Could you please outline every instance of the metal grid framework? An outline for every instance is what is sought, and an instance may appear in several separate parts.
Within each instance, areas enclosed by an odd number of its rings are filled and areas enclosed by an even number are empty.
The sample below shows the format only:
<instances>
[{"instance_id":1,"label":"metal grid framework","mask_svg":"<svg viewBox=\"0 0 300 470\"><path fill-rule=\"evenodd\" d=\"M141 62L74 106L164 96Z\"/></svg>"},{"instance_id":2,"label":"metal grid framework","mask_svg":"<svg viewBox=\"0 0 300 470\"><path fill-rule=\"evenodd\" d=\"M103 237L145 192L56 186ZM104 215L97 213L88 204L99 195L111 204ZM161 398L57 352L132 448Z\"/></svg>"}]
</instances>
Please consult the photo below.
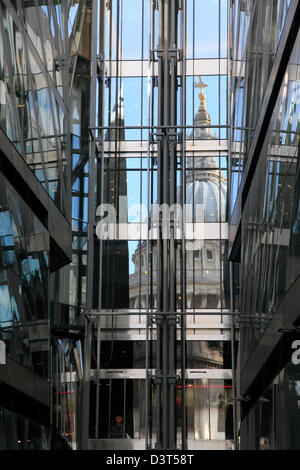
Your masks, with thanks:
<instances>
[{"instance_id":1,"label":"metal grid framework","mask_svg":"<svg viewBox=\"0 0 300 470\"><path fill-rule=\"evenodd\" d=\"M57 3L50 1L41 6L34 2L28 2L24 8L19 2L10 2L3 0L0 5L1 10L0 33L1 41L0 58L2 64L1 73L1 126L56 204L66 217L70 218L70 164L69 160L70 140L70 97L72 93L72 82L68 78L76 54L86 7L86 1L71 6L71 2L63 1Z\"/></svg>"},{"instance_id":2,"label":"metal grid framework","mask_svg":"<svg viewBox=\"0 0 300 470\"><path fill-rule=\"evenodd\" d=\"M187 79L192 78L191 116L195 116L195 73L206 69L218 74L218 103L222 103L221 76L224 71L224 59L220 59L221 35L218 29L218 57L211 68L206 61L195 60L195 20L193 20L193 36L192 59L186 58L187 31L187 11L193 12L195 19L195 2L177 1L142 2L141 39L141 57L131 64L136 73L141 94L140 124L127 126L123 111L125 74L130 76L129 65L122 57L123 2L108 2L93 0L92 5L90 119L90 145L88 167L88 216L86 225L87 251L87 279L85 315L85 346L82 431L81 448L88 448L90 439L99 439L100 382L103 375L100 356L104 317L111 318L110 332L117 328L117 318L135 316L145 332L146 352L145 391L145 448L187 449L186 384L186 356L187 322L191 318L191 324L201 324L202 315L215 319L215 324L226 324L232 340L233 365L231 376L234 395L235 391L234 340L235 336L232 294L228 295L227 304L221 300L215 307L202 310L187 302L187 242L185 238L185 221L182 220L182 237L178 241L175 236L175 223L170 222L170 238L165 240L159 225L157 241L150 240L148 230L139 252L139 304L132 309L114 299L118 292L112 281L112 293L108 294L108 284L102 286L108 272L107 241L95 239L96 215L95 208L102 203L112 203L117 210L117 220L121 220L120 208L116 200L126 186L122 177L129 154L140 157L140 174L145 176L147 209L154 203L172 205L178 203L183 207L186 202L187 172L196 173L195 157L218 155L217 169L227 168L228 150L226 136L227 122L222 119L221 105L217 106L216 122L198 125L187 119ZM207 229L207 239L226 241L226 219L218 215L214 225L204 224ZM91 380L96 384L94 436L89 436ZM181 389L181 438L177 436L176 387ZM226 256L220 247L218 274L220 289L224 282L224 265L221 255ZM208 140L195 139L195 132L204 130L216 133ZM152 387L161 399L162 406L153 406ZM96 348L96 369L92 371L91 353L94 344ZM194 291L198 281L195 275L195 260L193 255L192 280ZM176 340L180 342L180 370L177 366ZM113 240L115 250L123 250L122 242ZM154 342L156 346L155 365L151 359L151 352ZM232 273L229 267L227 283L231 286ZM78 161L82 169L86 164L86 158ZM135 141L127 138L131 131ZM111 189L108 181L111 176L113 184ZM218 4L220 18L221 6L221 0ZM143 252L146 256L142 268ZM145 297L143 306L141 300L143 293ZM236 445L236 428L233 438ZM110 189L116 190L111 197ZM114 269L123 269L118 264ZM147 99L143 98L147 89ZM228 13L226 5L226 21Z\"/></svg>"}]
</instances>

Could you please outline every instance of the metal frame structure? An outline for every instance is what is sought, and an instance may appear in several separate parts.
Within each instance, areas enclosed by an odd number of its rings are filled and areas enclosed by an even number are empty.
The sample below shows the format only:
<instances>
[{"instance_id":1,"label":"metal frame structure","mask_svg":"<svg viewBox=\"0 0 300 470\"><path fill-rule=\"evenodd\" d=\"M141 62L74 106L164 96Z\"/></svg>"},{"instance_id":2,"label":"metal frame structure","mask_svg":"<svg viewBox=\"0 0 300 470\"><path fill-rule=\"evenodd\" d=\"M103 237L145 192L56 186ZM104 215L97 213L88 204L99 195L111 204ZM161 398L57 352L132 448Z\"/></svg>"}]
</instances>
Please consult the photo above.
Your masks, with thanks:
<instances>
[{"instance_id":1,"label":"metal frame structure","mask_svg":"<svg viewBox=\"0 0 300 470\"><path fill-rule=\"evenodd\" d=\"M150 415L151 411L151 390L154 385L156 392L156 399L163 406L155 406L156 436L155 449L176 449L176 385L182 388L181 449L187 449L186 409L185 398L186 376L186 315L191 315L186 308L186 244L184 236L179 243L175 238L175 220L171 219L169 240L164 239L160 224L157 245L157 309L153 309L150 276L147 277L146 310L137 312L119 309L106 312L102 305L102 289L100 285L97 309L94 304L95 260L94 240L96 195L95 191L96 177L101 186L98 202L104 201L105 135L110 135L109 142L116 156L118 151L118 138L127 129L139 129L148 131L147 148L147 160L148 208L152 201L149 189L153 183L153 143L157 160L157 203L171 206L177 202L184 207L186 200L185 188L186 174L186 129L198 129L196 125L186 125L186 59L185 55L186 29L186 0L161 0L152 7L149 1L149 26L153 23L154 7L158 10L159 22L158 26L159 44L157 48L153 47L150 26L149 32L148 87L148 125L128 126L121 123L118 106L115 111L115 122L104 123L105 68L104 21L111 25L112 15L106 16L106 7L111 8L110 2L93 0L91 68L90 130L91 137L89 164L88 255L87 286L87 307L85 313L85 347L81 449L89 448L89 425L91 365L91 348L93 337L97 337L97 365L94 374L95 384L99 385L101 367L100 359L101 317L107 315L146 315L146 372L145 376L146 418L146 448L152 448ZM181 284L181 312L176 305L176 250L180 247L180 262L182 267ZM149 358L153 327L156 331L157 351L155 367L150 366ZM217 312L193 313L193 315L231 315L232 351L234 355L234 319L236 312ZM154 241L146 239L147 259L147 271L152 275L153 254L152 249ZM151 94L157 85L157 126L151 118ZM96 410L95 439L99 439L99 386L96 386ZM176 338L180 330L181 359L180 376L176 367ZM116 35L116 97L119 85L118 59L120 53L118 45L119 30L117 26ZM100 239L99 260L99 276L100 284L103 276L103 241ZM176 184L178 171L181 185L180 201L176 200ZM206 125L205 128L223 129L228 125ZM154 80L154 64L158 69L157 80ZM177 123L177 111L179 105L181 122ZM177 33L180 28L181 34L180 44ZM181 87L180 104L177 91ZM117 8L117 25L119 12L119 2ZM112 62L109 56L110 68Z\"/></svg>"}]
</instances>

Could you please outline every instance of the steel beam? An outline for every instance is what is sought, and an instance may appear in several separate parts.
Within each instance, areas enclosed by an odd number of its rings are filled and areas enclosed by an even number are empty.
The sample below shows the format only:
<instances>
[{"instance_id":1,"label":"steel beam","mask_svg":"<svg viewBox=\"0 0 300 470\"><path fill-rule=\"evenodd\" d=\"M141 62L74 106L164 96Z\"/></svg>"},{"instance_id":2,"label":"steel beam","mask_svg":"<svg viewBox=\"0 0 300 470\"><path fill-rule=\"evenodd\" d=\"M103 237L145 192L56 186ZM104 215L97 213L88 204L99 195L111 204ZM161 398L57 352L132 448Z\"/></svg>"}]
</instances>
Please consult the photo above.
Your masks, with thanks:
<instances>
[{"instance_id":1,"label":"steel beam","mask_svg":"<svg viewBox=\"0 0 300 470\"><path fill-rule=\"evenodd\" d=\"M88 231L87 278L87 296L86 303L88 313L93 309L94 269L94 231L95 209L95 163L96 149L95 140L91 138L90 143L89 168L89 190L88 213ZM89 427L90 393L90 382L89 378L91 359L92 325L93 318L87 315L85 326L84 366L83 398L82 415L82 437L80 447L83 450L88 449ZM92 9L93 13L92 17L91 34L91 69L90 112L90 127L96 127L97 80L97 49L98 39L97 35L98 29L98 0L92 0Z\"/></svg>"},{"instance_id":2,"label":"steel beam","mask_svg":"<svg viewBox=\"0 0 300 470\"><path fill-rule=\"evenodd\" d=\"M159 227L159 233L157 259L159 277L158 282L158 308L155 318L157 329L157 361L154 379L156 385L157 415L157 438L156 447L166 449L176 449L176 327L176 250L174 234L174 220L171 224L171 240L166 240L163 235L162 226ZM177 162L176 147L177 133L176 120L177 98L177 40L176 36L177 14L177 3L173 0L161 0L159 4L159 46L157 51L158 63L158 173L158 201L160 205L173 205L176 201L176 174Z\"/></svg>"}]
</instances>

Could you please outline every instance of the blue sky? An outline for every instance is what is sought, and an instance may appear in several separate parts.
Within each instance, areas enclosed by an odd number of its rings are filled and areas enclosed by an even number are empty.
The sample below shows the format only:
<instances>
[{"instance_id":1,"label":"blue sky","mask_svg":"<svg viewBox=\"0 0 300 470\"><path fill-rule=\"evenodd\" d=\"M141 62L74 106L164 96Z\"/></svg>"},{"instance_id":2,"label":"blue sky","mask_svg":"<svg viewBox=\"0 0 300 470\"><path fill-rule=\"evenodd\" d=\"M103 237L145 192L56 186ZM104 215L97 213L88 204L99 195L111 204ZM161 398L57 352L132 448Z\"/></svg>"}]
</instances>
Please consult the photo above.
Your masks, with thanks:
<instances>
[{"instance_id":1,"label":"blue sky","mask_svg":"<svg viewBox=\"0 0 300 470\"><path fill-rule=\"evenodd\" d=\"M187 57L192 59L194 51L194 58L219 58L219 40L220 38L220 57L226 57L227 51L227 0L220 0L221 18L221 30L219 38L219 0L187 0ZM149 4L148 0L121 0L121 9L122 25L120 34L122 46L121 54L123 60L136 60L148 58L148 12ZM125 126L147 124L148 110L148 99L147 78L131 77L122 80L124 103ZM226 124L226 95L227 79L224 75L220 80L221 105L220 112L221 119L219 123L219 76L202 76L203 81L209 85L205 90L207 109L211 117L212 124ZM127 171L126 177L127 181L127 188L128 206L139 203L142 192L142 203L147 203L147 173L143 172L141 185L140 171ZM199 105L199 89L193 87L200 78L187 77L187 98L186 102L187 124L192 124L195 113L197 113ZM135 270L131 258L137 246L137 242L129 242L129 258L130 274ZM126 139L133 140L140 138L140 130L126 130ZM111 111L115 103L115 79L111 80ZM144 3L144 47L142 52L142 29L141 24L143 1ZM140 162L132 161L131 168L140 168ZM116 22L116 2L113 1L113 16ZM108 111L108 89L106 88L106 109ZM112 59L116 58L115 43L112 53ZM106 125L108 124L108 114L106 110ZM105 55L108 59L108 48ZM108 34L105 42L108 44ZM193 36L196 38L193 46ZM142 138L146 139L146 133ZM119 91L121 85L119 80Z\"/></svg>"}]
</instances>

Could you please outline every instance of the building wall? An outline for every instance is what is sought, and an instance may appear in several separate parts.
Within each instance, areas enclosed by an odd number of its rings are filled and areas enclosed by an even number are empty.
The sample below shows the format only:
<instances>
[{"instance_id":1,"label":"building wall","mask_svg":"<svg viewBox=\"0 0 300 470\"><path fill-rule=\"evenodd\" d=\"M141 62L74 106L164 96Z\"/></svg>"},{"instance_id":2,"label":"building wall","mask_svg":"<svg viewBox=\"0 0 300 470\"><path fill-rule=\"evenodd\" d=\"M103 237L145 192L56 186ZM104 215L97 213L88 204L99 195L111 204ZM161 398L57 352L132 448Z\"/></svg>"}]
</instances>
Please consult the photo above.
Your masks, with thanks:
<instances>
[{"instance_id":1,"label":"building wall","mask_svg":"<svg viewBox=\"0 0 300 470\"><path fill-rule=\"evenodd\" d=\"M60 436L61 424L52 419L53 406L52 394L57 397L56 378L63 365L56 366L58 342L53 332L53 323L49 313L53 310L53 302L67 286L58 283L57 270L71 261L71 123L72 84L75 68L73 63L78 53L86 2L10 2L5 0L0 2L0 138L1 142L0 175L0 336L6 345L6 364L0 366L1 393L0 412L0 449L43 449L67 446Z\"/></svg>"},{"instance_id":2,"label":"building wall","mask_svg":"<svg viewBox=\"0 0 300 470\"><path fill-rule=\"evenodd\" d=\"M0 5L0 103L2 196L1 269L0 330L7 347L7 363L0 371L6 390L18 390L1 403L2 448L31 447L47 448L56 444L51 441L50 424L76 449L80 440L83 378L82 353L85 309L132 309L135 315L116 317L107 315L101 319L101 347L98 353L95 338L92 343L91 377L95 372L99 353L101 372L91 384L91 416L88 430L90 439L97 438L96 446L120 446L120 436L130 445L145 445L146 431L145 401L146 365L154 373L157 350L156 327L150 328L152 352L146 352L147 324L145 310L156 311L159 283L154 270L159 256L152 241L145 250L145 237L104 242L102 248L95 235L96 207L102 202L116 204L120 195L127 197L124 211L117 214L130 223L137 217L141 228L145 217L132 208L133 203L149 205L159 199L157 179L157 148L145 126L159 124L158 48L162 45L163 15L160 3L148 0L47 2L41 5L1 0ZM177 107L175 120L178 125L206 124L204 131L184 129L184 147L179 145L177 174L174 178L176 198L181 198L186 186L191 204L205 201L204 233L197 232L190 244L178 249L175 312L187 311L187 329L177 328L177 362L180 369L180 344L187 340L186 382L178 382L176 391L177 445L181 445L182 396L186 399L188 445L192 448L232 448L232 395L230 350L229 283L226 261L228 231L226 201L228 167L227 102L227 0L210 1L207 5L203 22L203 2L187 0L178 14L178 48L182 49L176 80ZM100 7L96 90L90 87L90 62L95 42L91 36L92 4ZM105 127L103 166L94 157L89 128L92 121ZM102 387L97 435L96 418L98 385ZM186 290L182 291L183 256L187 259L185 273L188 280ZM158 400L154 389L151 398L151 417L156 413ZM119 131L106 129L113 125L138 126ZM154 446L157 438L155 424L148 445ZM116 415L126 416L120 429L114 421ZM19 370L21 380L13 380L10 372ZM203 97L198 75L207 86ZM206 115L199 107L199 99L207 105ZM25 395L27 400L19 401L17 392ZM186 20L186 37L181 28ZM137 354L140 362L137 368L135 361ZM11 430L4 439L4 429ZM186 69L183 73L183 56Z\"/></svg>"},{"instance_id":3,"label":"building wall","mask_svg":"<svg viewBox=\"0 0 300 470\"><path fill-rule=\"evenodd\" d=\"M299 366L291 364L292 345L298 334L295 328L297 321L297 300L295 296L298 286L299 268L297 246L298 189L299 117L299 2L271 2L254 2L251 9L247 2L234 2L232 21L236 26L233 43L233 71L232 84L233 163L231 175L231 220L235 235L231 242L233 247L240 246L240 255L232 254L232 258L240 258L239 272L240 312L240 391L245 400L242 404L241 439L241 449L271 448L276 449L298 448L292 437L292 428L298 420L297 379ZM272 19L273 28L264 23L264 18ZM244 38L242 52L237 38ZM235 125L240 125L242 130L234 130ZM279 385L289 382L289 387Z\"/></svg>"},{"instance_id":4,"label":"building wall","mask_svg":"<svg viewBox=\"0 0 300 470\"><path fill-rule=\"evenodd\" d=\"M85 215L73 223L77 235L74 253L74 282L73 303L78 300L78 320L82 325L85 312L91 310L103 312L101 320L95 319L93 324L99 331L100 346L94 334L91 349L91 365L89 445L94 448L114 448L150 445L154 447L157 439L157 425L155 415L158 407L155 386L150 394L152 427L146 416L146 367L154 377L158 352L157 330L154 323L149 327L145 312L160 313L158 294L161 287L158 271L160 260L155 238L148 243L145 229L148 209L161 199L158 181L158 125L165 107L159 104L159 91L158 48L167 46L170 39L167 35L161 5L169 2L125 1L98 2L99 22L97 49L99 76L93 94L98 97L96 126L105 127L94 132L97 142L95 159L90 159L73 188L74 210ZM184 142L177 138L177 161L174 182L176 202L180 202L184 190L193 215L197 202L205 206L204 233L199 232L182 248L180 239L176 250L175 312L187 311L185 332L188 351L185 394L187 411L188 445L192 448L232 448L232 395L230 345L229 288L227 257L227 184L228 166L227 123L227 1L207 2L206 11L207 21L203 21L203 2L188 0L178 12L176 23L177 47L181 50L175 86L177 99L175 125L192 126L183 130ZM99 241L90 225L101 220L100 211L95 212L102 202L115 207L118 223L137 224L136 235ZM176 393L177 447L181 445L182 388L178 380ZM178 367L180 371L181 330L178 323L177 333ZM199 76L205 85L205 98L198 98L202 91ZM183 294L182 280L184 274L188 280ZM203 124L205 129L193 131L193 126ZM149 332L150 352L146 350L146 338ZM205 101L207 110L199 111L200 103ZM70 384L76 382L75 377L65 375ZM201 366L205 371L205 380L197 368ZM122 416L122 425L115 422L116 416ZM186 37L182 31L186 17ZM183 59L187 69L183 73ZM119 205L119 196L125 198Z\"/></svg>"}]
</instances>

